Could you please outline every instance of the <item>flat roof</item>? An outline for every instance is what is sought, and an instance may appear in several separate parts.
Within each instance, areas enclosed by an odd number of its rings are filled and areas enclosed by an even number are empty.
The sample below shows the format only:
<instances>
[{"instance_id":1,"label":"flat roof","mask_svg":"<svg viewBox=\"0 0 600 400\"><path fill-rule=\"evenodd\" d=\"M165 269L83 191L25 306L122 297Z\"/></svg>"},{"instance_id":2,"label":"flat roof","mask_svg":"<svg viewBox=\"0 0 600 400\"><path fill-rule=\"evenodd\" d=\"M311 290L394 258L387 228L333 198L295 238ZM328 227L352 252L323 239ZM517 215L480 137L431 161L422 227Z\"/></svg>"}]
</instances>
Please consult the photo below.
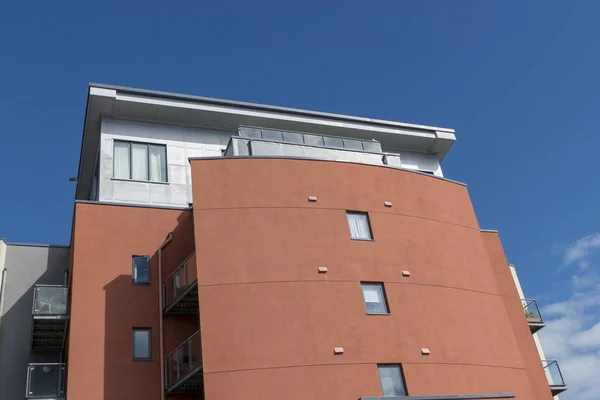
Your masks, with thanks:
<instances>
[{"instance_id":1,"label":"flat roof","mask_svg":"<svg viewBox=\"0 0 600 400\"><path fill-rule=\"evenodd\" d=\"M455 133L455 129L407 123L395 121L369 118L301 109L277 106L268 105L207 97L174 93L170 92L159 91L96 83L90 83L89 86L94 87L115 90L121 93L127 93L137 95L141 95L167 99L192 101L210 104L230 106L267 111L272 111L295 115L318 117L357 122L367 123L377 125L404 127L437 131Z\"/></svg>"},{"instance_id":2,"label":"flat roof","mask_svg":"<svg viewBox=\"0 0 600 400\"><path fill-rule=\"evenodd\" d=\"M456 139L453 129L321 112L181 94L94 83L88 85L88 93L80 156L76 194L76 199L86 200L91 190L94 171L98 160L102 118L122 119L217 129L230 132L235 135L240 125L247 125L268 128L364 139L374 139L380 142L383 148L389 151L411 151L435 155L439 160L443 159Z\"/></svg>"}]
</instances>

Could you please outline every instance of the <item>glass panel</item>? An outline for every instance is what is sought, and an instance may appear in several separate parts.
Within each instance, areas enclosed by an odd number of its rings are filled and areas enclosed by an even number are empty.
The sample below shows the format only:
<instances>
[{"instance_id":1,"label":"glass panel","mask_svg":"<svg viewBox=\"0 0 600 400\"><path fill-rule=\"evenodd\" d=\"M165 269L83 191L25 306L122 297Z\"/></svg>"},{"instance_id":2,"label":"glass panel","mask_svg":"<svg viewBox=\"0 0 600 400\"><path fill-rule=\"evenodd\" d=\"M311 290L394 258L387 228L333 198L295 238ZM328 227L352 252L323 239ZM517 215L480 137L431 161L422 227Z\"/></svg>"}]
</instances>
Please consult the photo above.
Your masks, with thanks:
<instances>
[{"instance_id":1,"label":"glass panel","mask_svg":"<svg viewBox=\"0 0 600 400\"><path fill-rule=\"evenodd\" d=\"M308 148L304 146L300 146L293 144L284 144L281 146L282 154L283 156L290 157L304 157L304 150L302 149Z\"/></svg>"},{"instance_id":2,"label":"glass panel","mask_svg":"<svg viewBox=\"0 0 600 400\"><path fill-rule=\"evenodd\" d=\"M262 131L262 138L266 140L269 140L282 141L282 132L280 131L264 129Z\"/></svg>"},{"instance_id":3,"label":"glass panel","mask_svg":"<svg viewBox=\"0 0 600 400\"><path fill-rule=\"evenodd\" d=\"M262 137L261 132L261 130L257 128L245 127L240 127L239 130L239 135L243 137L253 138L257 138L259 139Z\"/></svg>"},{"instance_id":4,"label":"glass panel","mask_svg":"<svg viewBox=\"0 0 600 400\"><path fill-rule=\"evenodd\" d=\"M373 141L363 141L362 144L365 151L379 152L383 151L381 149L381 145L379 142Z\"/></svg>"},{"instance_id":5,"label":"glass panel","mask_svg":"<svg viewBox=\"0 0 600 400\"><path fill-rule=\"evenodd\" d=\"M166 357L165 361L166 365L167 387L173 386L175 384L180 380L196 370L196 368L202 364L202 357L200 337L200 332L198 331L191 336Z\"/></svg>"},{"instance_id":6,"label":"glass panel","mask_svg":"<svg viewBox=\"0 0 600 400\"><path fill-rule=\"evenodd\" d=\"M235 156L246 156L250 154L249 151L249 140L243 139L232 138L233 154Z\"/></svg>"},{"instance_id":7,"label":"glass panel","mask_svg":"<svg viewBox=\"0 0 600 400\"><path fill-rule=\"evenodd\" d=\"M387 314L388 310L383 291L383 287L382 284L376 284L378 283L371 284L367 283L363 283L362 286L363 294L366 307L368 313L383 313Z\"/></svg>"},{"instance_id":8,"label":"glass panel","mask_svg":"<svg viewBox=\"0 0 600 400\"><path fill-rule=\"evenodd\" d=\"M133 353L134 351L133 358L136 359L150 359L151 354L150 339L150 330L142 330L138 329L133 331L133 338L134 346Z\"/></svg>"},{"instance_id":9,"label":"glass panel","mask_svg":"<svg viewBox=\"0 0 600 400\"><path fill-rule=\"evenodd\" d=\"M325 146L329 147L344 148L344 144L342 138L332 137L324 137L324 140Z\"/></svg>"},{"instance_id":10,"label":"glass panel","mask_svg":"<svg viewBox=\"0 0 600 400\"><path fill-rule=\"evenodd\" d=\"M150 153L149 162L150 163L149 168L149 181L167 182L167 175L166 152L166 146L160 145L149 145L149 149Z\"/></svg>"},{"instance_id":11,"label":"glass panel","mask_svg":"<svg viewBox=\"0 0 600 400\"><path fill-rule=\"evenodd\" d=\"M34 310L34 314L39 315L63 315L67 314L68 287L37 286L35 289L36 291Z\"/></svg>"},{"instance_id":12,"label":"glass panel","mask_svg":"<svg viewBox=\"0 0 600 400\"><path fill-rule=\"evenodd\" d=\"M350 139L344 139L344 147L348 149L357 150L363 150L362 143L360 140Z\"/></svg>"},{"instance_id":13,"label":"glass panel","mask_svg":"<svg viewBox=\"0 0 600 400\"><path fill-rule=\"evenodd\" d=\"M138 257L133 257L133 283L149 283L150 279L149 256L140 256Z\"/></svg>"},{"instance_id":14,"label":"glass panel","mask_svg":"<svg viewBox=\"0 0 600 400\"><path fill-rule=\"evenodd\" d=\"M44 397L49 398L56 397L63 394L64 390L62 381L64 378L64 364L37 364L29 366L29 380L28 397Z\"/></svg>"},{"instance_id":15,"label":"glass panel","mask_svg":"<svg viewBox=\"0 0 600 400\"><path fill-rule=\"evenodd\" d=\"M565 385L561 372L557 362L553 360L542 360L542 361L547 379L550 386L561 386Z\"/></svg>"},{"instance_id":16,"label":"glass panel","mask_svg":"<svg viewBox=\"0 0 600 400\"><path fill-rule=\"evenodd\" d=\"M131 169L132 179L139 180L148 180L148 145L144 144L135 143L131 143L131 147L132 167Z\"/></svg>"},{"instance_id":17,"label":"glass panel","mask_svg":"<svg viewBox=\"0 0 600 400\"><path fill-rule=\"evenodd\" d=\"M323 146L324 144L323 137L318 135L305 134L303 135L304 139L304 143L308 145Z\"/></svg>"},{"instance_id":18,"label":"glass panel","mask_svg":"<svg viewBox=\"0 0 600 400\"><path fill-rule=\"evenodd\" d=\"M385 396L405 396L406 394L401 374L399 365L380 365L378 368L384 397Z\"/></svg>"},{"instance_id":19,"label":"glass panel","mask_svg":"<svg viewBox=\"0 0 600 400\"><path fill-rule=\"evenodd\" d=\"M279 143L258 141L250 141L251 156L278 156L282 155L282 147L283 145Z\"/></svg>"},{"instance_id":20,"label":"glass panel","mask_svg":"<svg viewBox=\"0 0 600 400\"><path fill-rule=\"evenodd\" d=\"M361 239L368 240L372 239L371 233L369 225L368 218L366 213L354 213L348 212L347 215L351 236L352 239Z\"/></svg>"},{"instance_id":21,"label":"glass panel","mask_svg":"<svg viewBox=\"0 0 600 400\"><path fill-rule=\"evenodd\" d=\"M303 139L302 134L293 132L283 132L283 141L302 144L303 143Z\"/></svg>"},{"instance_id":22,"label":"glass panel","mask_svg":"<svg viewBox=\"0 0 600 400\"><path fill-rule=\"evenodd\" d=\"M130 179L130 162L129 158L130 154L130 144L126 142L115 141L114 144L113 177L120 179Z\"/></svg>"}]
</instances>

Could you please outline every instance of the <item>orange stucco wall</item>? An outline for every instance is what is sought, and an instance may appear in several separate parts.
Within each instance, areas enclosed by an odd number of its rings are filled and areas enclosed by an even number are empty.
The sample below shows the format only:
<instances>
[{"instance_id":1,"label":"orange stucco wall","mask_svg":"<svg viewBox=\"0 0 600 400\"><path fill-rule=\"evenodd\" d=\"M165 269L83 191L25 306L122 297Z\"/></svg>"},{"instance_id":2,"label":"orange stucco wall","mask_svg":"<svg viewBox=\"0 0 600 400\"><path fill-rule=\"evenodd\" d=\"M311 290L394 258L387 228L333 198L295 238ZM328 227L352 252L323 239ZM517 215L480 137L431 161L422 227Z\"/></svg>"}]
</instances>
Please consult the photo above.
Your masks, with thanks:
<instances>
[{"instance_id":1,"label":"orange stucco wall","mask_svg":"<svg viewBox=\"0 0 600 400\"><path fill-rule=\"evenodd\" d=\"M528 364L513 326L517 316L507 310L506 295L488 254L465 186L418 174L381 167L324 161L256 158L244 159L192 160L194 230L198 260L199 294L206 400L324 399L335 400L382 395L377 370L377 363L402 363L409 395L516 392L519 400L552 400L548 390L531 381ZM384 281L391 316L366 315L360 281ZM345 214L347 210L368 211L375 241L351 241ZM333 355L333 347L344 347L344 355ZM432 350L429 356L420 355L423 346ZM328 267L328 274L317 274L320 266ZM412 276L403 278L401 270L409 270ZM317 196L318 202L308 202L308 196ZM383 206L386 201L394 203L391 208Z\"/></svg>"},{"instance_id":2,"label":"orange stucco wall","mask_svg":"<svg viewBox=\"0 0 600 400\"><path fill-rule=\"evenodd\" d=\"M551 394L546 376L543 370L538 352L527 322L523 318L523 306L519 299L519 295L510 271L507 267L508 263L505 256L499 236L497 232L482 232L482 236L488 252L491 263L494 269L499 287L501 291L507 312L511 321L511 325L525 365L529 380L536 393L544 394L541 398L548 398Z\"/></svg>"},{"instance_id":3,"label":"orange stucco wall","mask_svg":"<svg viewBox=\"0 0 600 400\"><path fill-rule=\"evenodd\" d=\"M72 299L68 362L68 380L67 395L70 400L157 400L161 398L159 347L159 320L161 313L158 302L159 281L158 276L158 250L170 231L178 239L166 247L163 256L163 266L171 270L183 260L193 249L192 215L190 211L115 206L77 203L75 210L73 240ZM132 360L132 331L133 327L152 328L152 362L137 362ZM131 259L133 255L151 255L151 286L133 286L131 278ZM178 342L185 329L194 331L197 327L197 316L194 323L171 325L172 332L165 325L165 351Z\"/></svg>"}]
</instances>

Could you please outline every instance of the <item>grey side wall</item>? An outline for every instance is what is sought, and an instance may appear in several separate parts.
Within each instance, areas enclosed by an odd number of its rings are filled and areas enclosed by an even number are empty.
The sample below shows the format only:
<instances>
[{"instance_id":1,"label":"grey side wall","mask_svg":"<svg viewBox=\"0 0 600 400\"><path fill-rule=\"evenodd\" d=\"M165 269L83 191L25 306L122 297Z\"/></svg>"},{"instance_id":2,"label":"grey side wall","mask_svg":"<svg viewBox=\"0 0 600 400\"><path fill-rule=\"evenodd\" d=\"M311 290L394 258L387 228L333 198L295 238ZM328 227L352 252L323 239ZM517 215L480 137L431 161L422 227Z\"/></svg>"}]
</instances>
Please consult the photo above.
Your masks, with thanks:
<instances>
[{"instance_id":1,"label":"grey side wall","mask_svg":"<svg viewBox=\"0 0 600 400\"><path fill-rule=\"evenodd\" d=\"M61 353L30 353L33 295L34 284L51 284L60 285L64 284L64 272L68 269L69 261L69 247L15 245L7 244L4 266L6 270L4 298L4 307L0 329L0 398L8 400L19 400L25 398L27 369L29 362L60 362Z\"/></svg>"}]
</instances>

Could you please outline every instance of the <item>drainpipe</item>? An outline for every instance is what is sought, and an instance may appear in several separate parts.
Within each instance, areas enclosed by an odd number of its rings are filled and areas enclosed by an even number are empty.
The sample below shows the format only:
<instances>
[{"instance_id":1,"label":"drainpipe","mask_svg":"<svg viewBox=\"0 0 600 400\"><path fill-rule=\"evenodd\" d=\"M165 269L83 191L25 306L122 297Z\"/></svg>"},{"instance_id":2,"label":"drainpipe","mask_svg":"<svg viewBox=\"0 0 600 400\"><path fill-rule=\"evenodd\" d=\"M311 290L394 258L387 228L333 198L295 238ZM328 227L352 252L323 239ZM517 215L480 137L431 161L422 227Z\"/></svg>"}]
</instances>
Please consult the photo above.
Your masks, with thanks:
<instances>
[{"instance_id":1,"label":"drainpipe","mask_svg":"<svg viewBox=\"0 0 600 400\"><path fill-rule=\"evenodd\" d=\"M163 295L162 262L162 254L163 248L167 246L171 242L172 238L172 232L170 232L167 237L167 238L159 248L158 253L158 270L159 292L158 300L159 302L159 345L160 343L159 352L159 358L161 377L160 376L161 387L161 400L165 400L165 383L164 354L163 331Z\"/></svg>"},{"instance_id":2,"label":"drainpipe","mask_svg":"<svg viewBox=\"0 0 600 400\"><path fill-rule=\"evenodd\" d=\"M7 270L5 267L2 271L1 281L0 288L0 331L1 329L1 324L3 313L4 306L5 288L6 280Z\"/></svg>"}]
</instances>

